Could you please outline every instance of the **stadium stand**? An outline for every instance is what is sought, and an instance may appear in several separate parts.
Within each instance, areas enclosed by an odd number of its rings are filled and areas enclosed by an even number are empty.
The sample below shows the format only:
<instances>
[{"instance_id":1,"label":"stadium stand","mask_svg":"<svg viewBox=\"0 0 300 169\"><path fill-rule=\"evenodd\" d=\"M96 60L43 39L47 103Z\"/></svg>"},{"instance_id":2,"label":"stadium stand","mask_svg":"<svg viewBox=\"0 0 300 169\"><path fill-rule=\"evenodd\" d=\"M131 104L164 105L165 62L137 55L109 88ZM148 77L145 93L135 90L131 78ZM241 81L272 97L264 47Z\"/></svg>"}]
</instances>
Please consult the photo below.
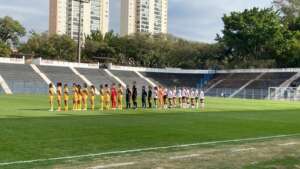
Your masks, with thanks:
<instances>
[{"instance_id":1,"label":"stadium stand","mask_svg":"<svg viewBox=\"0 0 300 169\"><path fill-rule=\"evenodd\" d=\"M291 83L290 87L299 87L300 85L300 78L297 79Z\"/></svg>"},{"instance_id":2,"label":"stadium stand","mask_svg":"<svg viewBox=\"0 0 300 169\"><path fill-rule=\"evenodd\" d=\"M212 96L218 96L222 95L227 97L228 96L232 95L234 92L238 90L247 83L251 80L257 77L260 73L232 73L228 74L216 74L216 78L214 78L210 83L209 81L209 85L212 85L217 82L220 81L217 85L210 89L207 93L207 95Z\"/></svg>"},{"instance_id":3,"label":"stadium stand","mask_svg":"<svg viewBox=\"0 0 300 169\"><path fill-rule=\"evenodd\" d=\"M75 74L73 72L69 67L65 67L47 66L38 66L39 69L48 76L49 79L55 84L58 82L62 82L63 84L67 83L70 87L73 83L84 84L83 80Z\"/></svg>"},{"instance_id":4,"label":"stadium stand","mask_svg":"<svg viewBox=\"0 0 300 169\"><path fill-rule=\"evenodd\" d=\"M142 74L146 77L150 79L156 83L169 88L177 86L180 87L196 88L200 83L200 82L203 77L203 75L201 74L190 74L172 73L164 73L146 72L139 72Z\"/></svg>"},{"instance_id":5,"label":"stadium stand","mask_svg":"<svg viewBox=\"0 0 300 169\"><path fill-rule=\"evenodd\" d=\"M113 83L118 83L115 80L108 75L107 74L103 69L94 69L80 68L76 68L78 71L88 79L98 88L100 84L106 84L111 85Z\"/></svg>"},{"instance_id":6,"label":"stadium stand","mask_svg":"<svg viewBox=\"0 0 300 169\"><path fill-rule=\"evenodd\" d=\"M114 70L110 70L111 73L118 77L127 85L132 86L133 83L136 82L136 86L137 86L139 93L141 90L142 86L146 86L146 87L150 85L147 81L138 76L135 72L131 71L124 71Z\"/></svg>"},{"instance_id":7,"label":"stadium stand","mask_svg":"<svg viewBox=\"0 0 300 169\"><path fill-rule=\"evenodd\" d=\"M48 87L46 83L36 74L30 66L31 65L16 64L12 64L0 63L0 73L5 80L12 91L14 93L44 93L48 91Z\"/></svg>"},{"instance_id":8,"label":"stadium stand","mask_svg":"<svg viewBox=\"0 0 300 169\"><path fill-rule=\"evenodd\" d=\"M2 88L0 84L0 94L4 93L3 89Z\"/></svg>"},{"instance_id":9,"label":"stadium stand","mask_svg":"<svg viewBox=\"0 0 300 169\"><path fill-rule=\"evenodd\" d=\"M250 84L243 90L236 95L235 97L249 98L253 99L257 99L266 98L268 95L268 91L269 87L278 87L288 79L295 75L297 73L291 72L281 72L279 73L267 73L263 75L260 79L256 80Z\"/></svg>"}]
</instances>

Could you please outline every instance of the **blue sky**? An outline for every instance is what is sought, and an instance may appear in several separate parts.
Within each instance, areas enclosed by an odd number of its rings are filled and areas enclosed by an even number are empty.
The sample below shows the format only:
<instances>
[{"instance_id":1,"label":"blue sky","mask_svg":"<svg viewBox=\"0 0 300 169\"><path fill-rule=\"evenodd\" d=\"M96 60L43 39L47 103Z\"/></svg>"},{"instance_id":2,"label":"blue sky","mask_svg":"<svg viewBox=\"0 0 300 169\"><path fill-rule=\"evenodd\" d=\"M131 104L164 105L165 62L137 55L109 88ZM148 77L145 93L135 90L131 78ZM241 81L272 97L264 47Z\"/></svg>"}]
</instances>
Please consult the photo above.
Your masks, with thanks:
<instances>
[{"instance_id":1,"label":"blue sky","mask_svg":"<svg viewBox=\"0 0 300 169\"><path fill-rule=\"evenodd\" d=\"M177 36L191 40L205 42L213 42L216 36L216 34L221 32L223 26L221 18L224 13L228 13L231 11L240 11L246 8L257 7L267 7L271 6L271 0L169 0L169 32ZM38 32L48 31L48 10L49 0L0 0L0 16L9 15L20 21L28 30L34 30ZM110 23L110 29L112 29L116 32L119 32L120 14L120 0L111 0L110 13L111 20Z\"/></svg>"}]
</instances>

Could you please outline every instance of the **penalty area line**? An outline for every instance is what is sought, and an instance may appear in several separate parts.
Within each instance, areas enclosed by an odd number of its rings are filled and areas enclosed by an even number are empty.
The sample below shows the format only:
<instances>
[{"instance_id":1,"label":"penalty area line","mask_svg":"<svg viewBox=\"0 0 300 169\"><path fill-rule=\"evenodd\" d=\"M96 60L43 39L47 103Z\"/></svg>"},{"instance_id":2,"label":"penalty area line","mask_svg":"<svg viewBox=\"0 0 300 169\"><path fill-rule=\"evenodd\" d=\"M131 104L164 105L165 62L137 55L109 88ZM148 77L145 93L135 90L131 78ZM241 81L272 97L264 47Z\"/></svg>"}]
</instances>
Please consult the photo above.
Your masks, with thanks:
<instances>
[{"instance_id":1,"label":"penalty area line","mask_svg":"<svg viewBox=\"0 0 300 169\"><path fill-rule=\"evenodd\" d=\"M195 146L208 145L218 144L227 143L234 143L250 141L258 141L272 139L279 138L283 138L296 136L300 136L300 132L296 134L279 135L262 137L250 138L239 139L225 140L215 141L203 142L188 144L175 145L167 146L153 147L136 149L126 150L116 151L106 152L91 154L80 155L68 156L52 158L41 159L29 160L20 161L6 162L0 163L0 166L4 166L20 164L27 164L40 162L44 162L62 160L66 160L79 158L92 157L108 155L118 155L123 154L134 153L150 151L160 150L176 148L183 148Z\"/></svg>"}]
</instances>

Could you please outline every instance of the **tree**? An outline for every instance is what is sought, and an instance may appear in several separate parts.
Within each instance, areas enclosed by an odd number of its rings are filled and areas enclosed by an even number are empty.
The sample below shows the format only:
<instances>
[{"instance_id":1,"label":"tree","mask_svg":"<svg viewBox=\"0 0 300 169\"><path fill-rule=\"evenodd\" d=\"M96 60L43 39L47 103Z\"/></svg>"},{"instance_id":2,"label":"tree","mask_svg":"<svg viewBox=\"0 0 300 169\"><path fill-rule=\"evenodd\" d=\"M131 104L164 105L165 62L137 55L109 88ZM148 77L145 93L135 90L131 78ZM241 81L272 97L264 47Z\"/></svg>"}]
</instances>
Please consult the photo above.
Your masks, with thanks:
<instances>
[{"instance_id":1,"label":"tree","mask_svg":"<svg viewBox=\"0 0 300 169\"><path fill-rule=\"evenodd\" d=\"M15 45L15 46L19 44L19 38L25 36L26 32L25 28L17 21L12 19L11 17L7 16L3 17L5 18L0 18L0 40L5 43Z\"/></svg>"},{"instance_id":2,"label":"tree","mask_svg":"<svg viewBox=\"0 0 300 169\"><path fill-rule=\"evenodd\" d=\"M112 31L107 33L104 35L99 31L94 31L96 32L92 32L91 35L87 36L85 43L85 46L83 51L85 59L86 60L91 60L95 57L102 57L113 58L115 55L115 50L111 45L112 41L116 38L118 38Z\"/></svg>"},{"instance_id":3,"label":"tree","mask_svg":"<svg viewBox=\"0 0 300 169\"><path fill-rule=\"evenodd\" d=\"M271 8L264 9L254 8L249 10L247 9L242 12L233 12L229 15L225 15L222 19L225 25L223 31L223 37L218 36L217 40L222 43L232 56L231 60L237 63L245 63L246 66L249 67L253 61L258 60L270 61L271 64L268 66L273 66L272 62L271 60L275 59L280 66L285 66L278 62L284 59L280 57L286 57L286 53L290 46L290 42L292 38L292 34L288 31L286 26L281 23L281 19L278 13ZM262 62L264 67L266 62Z\"/></svg>"},{"instance_id":4,"label":"tree","mask_svg":"<svg viewBox=\"0 0 300 169\"><path fill-rule=\"evenodd\" d=\"M31 36L28 40L27 43L21 45L19 49L20 51L24 53L28 53L32 54L36 57L40 57L48 59L53 59L64 60L75 61L76 59L76 42L66 35L54 35L50 36L46 33L39 34L33 32Z\"/></svg>"},{"instance_id":5,"label":"tree","mask_svg":"<svg viewBox=\"0 0 300 169\"><path fill-rule=\"evenodd\" d=\"M11 55L11 51L10 47L6 44L0 41L0 57L9 57Z\"/></svg>"},{"instance_id":6,"label":"tree","mask_svg":"<svg viewBox=\"0 0 300 169\"><path fill-rule=\"evenodd\" d=\"M298 0L274 0L273 3L280 11L282 13L283 17L283 21L288 25L290 30L294 31L296 30L300 30L300 1Z\"/></svg>"}]
</instances>

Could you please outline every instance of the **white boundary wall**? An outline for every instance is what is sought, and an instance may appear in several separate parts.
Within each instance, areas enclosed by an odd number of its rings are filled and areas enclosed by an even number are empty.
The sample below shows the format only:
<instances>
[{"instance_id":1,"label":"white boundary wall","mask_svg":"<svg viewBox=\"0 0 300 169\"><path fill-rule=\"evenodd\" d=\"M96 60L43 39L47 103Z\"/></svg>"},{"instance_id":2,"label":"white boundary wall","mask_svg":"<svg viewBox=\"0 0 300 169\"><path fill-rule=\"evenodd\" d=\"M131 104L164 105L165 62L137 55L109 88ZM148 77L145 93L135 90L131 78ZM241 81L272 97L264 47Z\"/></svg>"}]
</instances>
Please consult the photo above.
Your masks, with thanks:
<instances>
[{"instance_id":1,"label":"white boundary wall","mask_svg":"<svg viewBox=\"0 0 300 169\"><path fill-rule=\"evenodd\" d=\"M47 60L40 58L36 59L35 59L31 62L34 64L44 66L50 66L67 67L82 68L95 69L99 69L99 63L84 63L70 62L54 60Z\"/></svg>"},{"instance_id":2,"label":"white boundary wall","mask_svg":"<svg viewBox=\"0 0 300 169\"><path fill-rule=\"evenodd\" d=\"M163 73L170 73L187 74L203 74L214 73L217 71L211 70L195 70L189 69L171 68L151 68L139 67L121 66L113 65L109 65L108 69L109 68L111 70L130 71L145 72Z\"/></svg>"},{"instance_id":3,"label":"white boundary wall","mask_svg":"<svg viewBox=\"0 0 300 169\"><path fill-rule=\"evenodd\" d=\"M280 68L278 69L240 69L224 70L217 70L216 73L279 73L296 72L300 72L300 68L284 68L280 69Z\"/></svg>"},{"instance_id":4,"label":"white boundary wall","mask_svg":"<svg viewBox=\"0 0 300 169\"><path fill-rule=\"evenodd\" d=\"M169 73L188 74L205 74L218 73L222 74L231 73L279 73L284 72L282 73L291 72L300 72L300 68L295 68L275 69L246 69L218 70L210 70L190 69L170 68L151 68L139 67L121 66L113 65L109 65L109 69L111 70L130 71L146 72L163 73Z\"/></svg>"},{"instance_id":5,"label":"white boundary wall","mask_svg":"<svg viewBox=\"0 0 300 169\"><path fill-rule=\"evenodd\" d=\"M4 57L0 57L0 63L4 63L19 64L25 64L25 57L24 56L21 58L11 58L7 57L9 58Z\"/></svg>"}]
</instances>

